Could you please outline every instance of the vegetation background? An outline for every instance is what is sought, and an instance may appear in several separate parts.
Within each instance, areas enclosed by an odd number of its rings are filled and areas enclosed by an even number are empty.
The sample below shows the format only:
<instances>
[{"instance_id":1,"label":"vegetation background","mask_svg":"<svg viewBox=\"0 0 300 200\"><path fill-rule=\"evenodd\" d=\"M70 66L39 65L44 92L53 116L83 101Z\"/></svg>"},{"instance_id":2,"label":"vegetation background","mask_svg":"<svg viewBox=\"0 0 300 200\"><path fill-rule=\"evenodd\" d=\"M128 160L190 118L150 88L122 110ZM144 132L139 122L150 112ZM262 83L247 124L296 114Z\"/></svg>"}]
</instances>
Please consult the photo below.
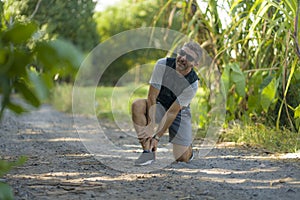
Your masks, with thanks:
<instances>
[{"instance_id":1,"label":"vegetation background","mask_svg":"<svg viewBox=\"0 0 300 200\"><path fill-rule=\"evenodd\" d=\"M36 108L46 101L55 105L60 110L70 112L72 86L78 69L85 56L98 44L123 31L141 27L163 27L178 31L199 42L217 64L222 77L226 94L226 119L220 141L229 141L240 142L265 148L277 152L295 152L299 150L300 108L300 76L299 61L300 57L299 38L299 24L300 0L225 0L221 1L213 0L194 1L176 0L125 0L100 12L95 10L96 2L91 0L1 0L0 5L0 83L1 105L0 119L7 108L19 114L26 111L25 107L15 102L13 96L18 95ZM109 99L116 83L122 75L134 67L147 63L153 63L157 58L165 56L165 52L153 49L147 51L143 49L128 53L115 60L106 71L96 93L96 98L101 100L102 107L97 107L99 118L112 118ZM197 119L200 137L209 122L210 107L208 104L209 90L202 85L194 107ZM15 162L0 161L0 177L12 167L25 161L21 158ZM142 72L138 70L134 71L135 82L147 81L151 68ZM146 96L147 86L136 91L132 98ZM0 182L0 196L7 193L10 187ZM128 91L129 84L119 89L120 93ZM119 109L129 109L127 104ZM82 89L89 89L88 85Z\"/></svg>"}]
</instances>

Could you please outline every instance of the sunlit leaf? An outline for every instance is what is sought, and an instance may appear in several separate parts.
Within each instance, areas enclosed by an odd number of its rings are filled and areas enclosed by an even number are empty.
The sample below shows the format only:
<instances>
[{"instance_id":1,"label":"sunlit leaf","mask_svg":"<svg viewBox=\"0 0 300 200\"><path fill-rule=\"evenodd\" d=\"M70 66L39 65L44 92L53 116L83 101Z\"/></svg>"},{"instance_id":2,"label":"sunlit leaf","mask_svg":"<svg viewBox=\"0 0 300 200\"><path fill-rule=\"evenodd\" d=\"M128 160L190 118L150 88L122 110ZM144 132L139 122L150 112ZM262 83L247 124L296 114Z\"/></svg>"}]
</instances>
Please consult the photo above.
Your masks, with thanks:
<instances>
[{"instance_id":1,"label":"sunlit leaf","mask_svg":"<svg viewBox=\"0 0 300 200\"><path fill-rule=\"evenodd\" d=\"M300 118L296 118L295 121L295 125L298 131L300 130L299 127L300 129Z\"/></svg>"},{"instance_id":2,"label":"sunlit leaf","mask_svg":"<svg viewBox=\"0 0 300 200\"><path fill-rule=\"evenodd\" d=\"M262 107L265 112L267 112L271 104L275 99L277 91L278 84L276 80L276 78L273 78L269 84L264 88L263 89L261 93L261 98L260 102Z\"/></svg>"},{"instance_id":3,"label":"sunlit leaf","mask_svg":"<svg viewBox=\"0 0 300 200\"><path fill-rule=\"evenodd\" d=\"M300 103L296 108L294 112L294 118L300 118Z\"/></svg>"}]
</instances>

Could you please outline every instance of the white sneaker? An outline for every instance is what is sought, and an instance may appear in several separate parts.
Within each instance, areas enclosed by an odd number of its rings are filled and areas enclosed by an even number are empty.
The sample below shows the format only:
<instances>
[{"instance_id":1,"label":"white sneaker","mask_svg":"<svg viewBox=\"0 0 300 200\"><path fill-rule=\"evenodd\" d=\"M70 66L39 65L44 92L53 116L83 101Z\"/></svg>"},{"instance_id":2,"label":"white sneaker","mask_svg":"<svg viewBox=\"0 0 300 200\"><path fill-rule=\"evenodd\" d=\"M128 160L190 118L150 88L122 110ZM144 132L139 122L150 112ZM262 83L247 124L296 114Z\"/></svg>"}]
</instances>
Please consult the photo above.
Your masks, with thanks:
<instances>
[{"instance_id":1,"label":"white sneaker","mask_svg":"<svg viewBox=\"0 0 300 200\"><path fill-rule=\"evenodd\" d=\"M143 152L135 162L135 165L138 166L143 166L152 164L155 160L155 152Z\"/></svg>"}]
</instances>

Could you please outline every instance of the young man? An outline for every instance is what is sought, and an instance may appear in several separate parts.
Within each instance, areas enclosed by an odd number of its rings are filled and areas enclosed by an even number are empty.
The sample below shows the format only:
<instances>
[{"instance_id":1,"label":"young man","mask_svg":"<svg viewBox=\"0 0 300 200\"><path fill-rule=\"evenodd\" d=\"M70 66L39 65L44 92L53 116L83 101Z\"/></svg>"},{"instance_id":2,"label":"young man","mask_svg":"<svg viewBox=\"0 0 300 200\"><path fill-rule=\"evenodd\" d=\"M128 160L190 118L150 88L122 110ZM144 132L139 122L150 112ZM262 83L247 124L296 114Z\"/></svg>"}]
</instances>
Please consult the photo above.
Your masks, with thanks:
<instances>
[{"instance_id":1,"label":"young man","mask_svg":"<svg viewBox=\"0 0 300 200\"><path fill-rule=\"evenodd\" d=\"M202 51L200 45L195 42L188 42L179 50L176 58L163 58L158 60L153 71L150 82L150 86L147 99L137 99L132 105L132 118L137 135L144 151L139 158L135 161L135 165L141 166L151 164L155 159L155 151L157 150L158 142L165 132L169 131L169 140L173 145L173 154L176 161L181 162L188 162L193 158L192 143L192 133L190 107L189 106L192 99L195 95L198 88L198 77L193 68L198 65L202 55ZM156 122L159 126L155 129Z\"/></svg>"}]
</instances>

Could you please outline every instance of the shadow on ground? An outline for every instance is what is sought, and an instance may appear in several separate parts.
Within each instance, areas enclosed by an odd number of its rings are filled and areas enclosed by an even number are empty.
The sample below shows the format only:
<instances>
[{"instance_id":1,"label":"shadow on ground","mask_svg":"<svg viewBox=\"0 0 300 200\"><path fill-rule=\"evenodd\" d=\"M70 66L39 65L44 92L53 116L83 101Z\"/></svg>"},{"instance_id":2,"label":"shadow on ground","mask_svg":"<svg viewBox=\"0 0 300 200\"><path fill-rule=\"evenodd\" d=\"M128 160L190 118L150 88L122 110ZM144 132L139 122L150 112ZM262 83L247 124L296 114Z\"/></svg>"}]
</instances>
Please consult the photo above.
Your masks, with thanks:
<instances>
[{"instance_id":1,"label":"shadow on ground","mask_svg":"<svg viewBox=\"0 0 300 200\"><path fill-rule=\"evenodd\" d=\"M140 152L136 139L109 125L103 127L106 138L122 151L129 152L131 156L124 156L120 153L120 157L108 157L109 153L93 152L88 151L82 140L89 140L89 137L83 138L79 136L73 125L73 117L53 110L50 106L44 105L38 110L22 116L15 116L9 112L1 123L0 134L0 145L1 159L16 160L19 156L24 155L28 157L27 162L6 175L5 180L13 187L16 199L102 199L218 199L222 200L241 199L300 199L300 163L299 158L291 159L282 159L277 155L273 155L258 149L218 144L206 157L198 157L190 163L173 163L169 160L163 164L159 162L172 158L166 143L161 144L162 153L158 155L159 158L154 165L147 168L135 167L133 162ZM94 134L95 128L89 126L89 118L77 116L82 122L82 128L87 134ZM202 147L194 146L195 151ZM93 145L98 145L93 140Z\"/></svg>"}]
</instances>

